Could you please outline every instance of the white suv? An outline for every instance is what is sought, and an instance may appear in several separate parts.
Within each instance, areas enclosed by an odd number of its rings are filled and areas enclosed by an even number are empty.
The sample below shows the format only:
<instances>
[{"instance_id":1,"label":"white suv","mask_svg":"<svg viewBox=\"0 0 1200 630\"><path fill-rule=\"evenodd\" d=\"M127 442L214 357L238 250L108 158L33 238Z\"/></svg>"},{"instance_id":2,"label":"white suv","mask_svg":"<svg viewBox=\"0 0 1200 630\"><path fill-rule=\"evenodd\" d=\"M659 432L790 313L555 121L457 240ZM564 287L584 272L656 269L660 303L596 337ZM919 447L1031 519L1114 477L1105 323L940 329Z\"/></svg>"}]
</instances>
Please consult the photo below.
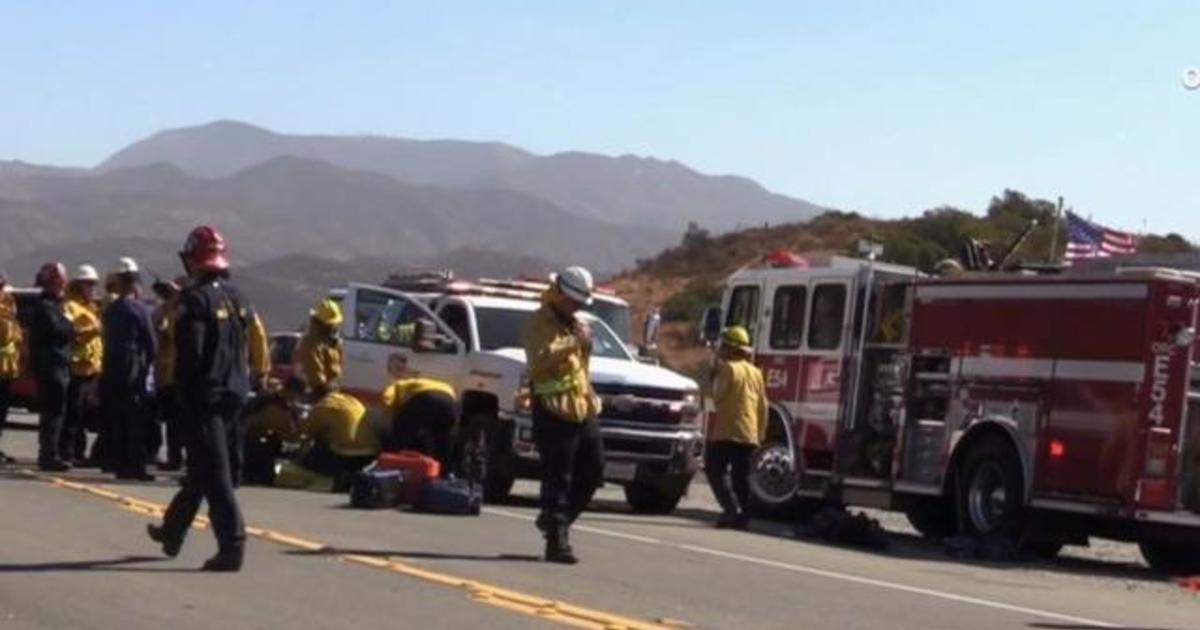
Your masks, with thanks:
<instances>
[{"instance_id":1,"label":"white suv","mask_svg":"<svg viewBox=\"0 0 1200 630\"><path fill-rule=\"evenodd\" d=\"M392 354L405 354L412 368L452 383L461 394L465 426L482 433L486 451L486 494L490 501L507 496L516 477L536 477L538 455L532 440L531 419L516 395L526 377L526 360L520 341L522 328L538 307L538 302L513 292L514 297L496 297L496 290L411 294L374 285L351 284L342 300L346 317L343 329L346 351L344 388L371 403L388 381L387 362ZM639 362L611 329L600 319L584 314L593 327L595 344L591 366L594 389L605 401L600 420L607 458L604 480L622 484L628 502L636 511L662 513L672 511L685 494L696 469L702 445L698 386L694 381L669 370ZM422 319L432 320L438 328L440 343L417 347L399 330Z\"/></svg>"}]
</instances>

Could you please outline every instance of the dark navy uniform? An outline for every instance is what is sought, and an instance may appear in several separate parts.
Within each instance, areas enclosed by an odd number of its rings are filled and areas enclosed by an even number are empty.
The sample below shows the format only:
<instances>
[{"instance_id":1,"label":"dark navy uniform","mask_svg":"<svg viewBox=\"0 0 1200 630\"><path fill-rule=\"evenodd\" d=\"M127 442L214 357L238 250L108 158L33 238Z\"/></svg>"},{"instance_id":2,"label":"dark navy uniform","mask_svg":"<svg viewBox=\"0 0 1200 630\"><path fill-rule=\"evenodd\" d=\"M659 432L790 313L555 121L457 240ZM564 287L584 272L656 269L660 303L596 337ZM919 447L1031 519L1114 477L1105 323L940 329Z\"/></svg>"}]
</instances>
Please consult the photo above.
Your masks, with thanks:
<instances>
[{"instance_id":1,"label":"dark navy uniform","mask_svg":"<svg viewBox=\"0 0 1200 630\"><path fill-rule=\"evenodd\" d=\"M176 386L180 402L188 456L187 471L180 490L172 501L164 517L162 537L177 546L184 538L203 500L208 500L210 519L221 553L241 553L245 538L244 522L236 499L231 464L231 452L235 445L229 443L230 430L236 426L248 392L250 380L247 353L247 326L251 312L239 292L218 276L211 276L182 293L176 321Z\"/></svg>"},{"instance_id":2,"label":"dark navy uniform","mask_svg":"<svg viewBox=\"0 0 1200 630\"><path fill-rule=\"evenodd\" d=\"M62 299L45 293L34 305L29 332L29 344L32 371L37 383L39 400L39 467L46 470L60 470L63 466L62 455L59 451L59 443L65 416L67 387L69 382L70 344L74 337L74 328L64 313Z\"/></svg>"}]
</instances>

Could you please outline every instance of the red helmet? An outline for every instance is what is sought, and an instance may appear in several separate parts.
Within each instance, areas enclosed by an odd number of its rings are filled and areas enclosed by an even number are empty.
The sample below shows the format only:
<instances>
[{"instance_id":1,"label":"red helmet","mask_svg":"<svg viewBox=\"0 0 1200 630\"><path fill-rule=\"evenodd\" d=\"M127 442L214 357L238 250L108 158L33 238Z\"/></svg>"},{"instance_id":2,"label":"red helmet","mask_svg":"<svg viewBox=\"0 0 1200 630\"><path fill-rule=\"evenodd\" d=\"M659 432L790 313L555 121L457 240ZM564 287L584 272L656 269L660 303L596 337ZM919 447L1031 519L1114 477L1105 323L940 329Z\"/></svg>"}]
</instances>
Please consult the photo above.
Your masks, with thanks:
<instances>
[{"instance_id":1,"label":"red helmet","mask_svg":"<svg viewBox=\"0 0 1200 630\"><path fill-rule=\"evenodd\" d=\"M47 262L40 267L35 278L35 285L42 288L50 288L52 289L61 288L67 283L67 272L65 267L62 263L56 262Z\"/></svg>"},{"instance_id":2,"label":"red helmet","mask_svg":"<svg viewBox=\"0 0 1200 630\"><path fill-rule=\"evenodd\" d=\"M218 272L225 271L230 267L226 255L226 243L220 233L210 226L199 226L191 231L180 255L191 269L208 272Z\"/></svg>"}]
</instances>

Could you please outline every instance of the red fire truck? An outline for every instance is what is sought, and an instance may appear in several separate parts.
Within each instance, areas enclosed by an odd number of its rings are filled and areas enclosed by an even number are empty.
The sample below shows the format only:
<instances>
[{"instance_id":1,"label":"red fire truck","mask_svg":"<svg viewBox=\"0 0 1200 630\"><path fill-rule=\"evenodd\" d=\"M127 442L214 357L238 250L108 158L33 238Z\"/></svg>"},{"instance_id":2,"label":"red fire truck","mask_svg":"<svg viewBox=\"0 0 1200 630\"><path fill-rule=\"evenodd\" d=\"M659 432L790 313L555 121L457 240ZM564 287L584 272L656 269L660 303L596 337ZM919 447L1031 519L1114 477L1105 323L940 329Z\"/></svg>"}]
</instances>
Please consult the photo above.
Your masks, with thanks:
<instances>
[{"instance_id":1,"label":"red fire truck","mask_svg":"<svg viewBox=\"0 0 1200 630\"><path fill-rule=\"evenodd\" d=\"M980 274L930 278L911 268L842 257L806 260L792 254L772 256L729 277L721 311L706 316L706 337L723 325L740 324L750 329L772 401L768 441L756 455L750 482L757 509L772 510L831 502L904 511L917 529L932 537L959 533L1004 537L1034 552L1053 556L1064 544L1085 544L1091 535L1138 542L1148 563L1162 570L1200 570L1200 388L1192 389L1197 309L1200 298L1200 274L1144 267L1097 275Z\"/></svg>"}]
</instances>

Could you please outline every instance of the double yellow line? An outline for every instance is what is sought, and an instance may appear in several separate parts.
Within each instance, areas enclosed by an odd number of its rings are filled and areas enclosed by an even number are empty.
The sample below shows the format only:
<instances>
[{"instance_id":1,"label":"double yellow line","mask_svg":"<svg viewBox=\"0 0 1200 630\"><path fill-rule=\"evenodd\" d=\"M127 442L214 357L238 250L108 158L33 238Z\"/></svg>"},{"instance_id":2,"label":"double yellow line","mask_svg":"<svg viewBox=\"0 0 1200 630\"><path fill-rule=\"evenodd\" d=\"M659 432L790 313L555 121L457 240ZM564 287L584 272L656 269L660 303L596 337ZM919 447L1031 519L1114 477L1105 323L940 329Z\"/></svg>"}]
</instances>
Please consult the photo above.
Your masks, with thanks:
<instances>
[{"instance_id":1,"label":"double yellow line","mask_svg":"<svg viewBox=\"0 0 1200 630\"><path fill-rule=\"evenodd\" d=\"M550 599L444 573L421 568L395 559L340 552L324 544L277 531L253 526L246 526L247 535L282 545L311 552L322 553L346 562L399 574L437 585L464 591L470 601L495 607L572 627L594 630L675 630L688 624L665 619L654 622L644 621ZM28 476L46 481L56 487L80 492L117 503L125 509L149 516L161 517L165 510L165 506L115 492L103 487L58 477L41 475L32 471L24 471ZM194 526L204 528L209 526L208 518L198 515Z\"/></svg>"}]
</instances>

